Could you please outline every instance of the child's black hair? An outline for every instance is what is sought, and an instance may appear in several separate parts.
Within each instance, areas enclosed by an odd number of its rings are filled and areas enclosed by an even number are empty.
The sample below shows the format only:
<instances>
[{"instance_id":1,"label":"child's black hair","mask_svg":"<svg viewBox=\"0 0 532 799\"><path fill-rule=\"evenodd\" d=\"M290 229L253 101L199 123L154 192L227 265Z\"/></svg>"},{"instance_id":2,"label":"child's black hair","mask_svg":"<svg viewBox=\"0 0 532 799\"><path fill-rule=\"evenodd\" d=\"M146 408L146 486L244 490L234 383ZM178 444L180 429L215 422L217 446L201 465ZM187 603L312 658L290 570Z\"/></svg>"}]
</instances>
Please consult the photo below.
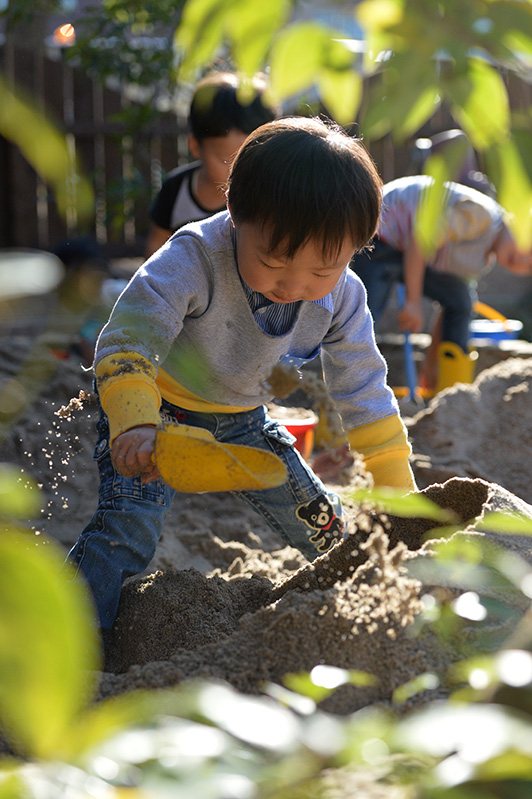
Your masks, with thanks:
<instances>
[{"instance_id":1,"label":"child's black hair","mask_svg":"<svg viewBox=\"0 0 532 799\"><path fill-rule=\"evenodd\" d=\"M241 147L232 166L228 182L227 199L234 222L258 224L269 232L271 250L291 259L299 248L311 239L320 240L324 256L337 255L347 238L351 238L356 252L365 247L374 235L379 217L382 199L382 182L372 159L359 140L349 136L334 123L315 118L293 117L273 121L255 130Z\"/></svg>"},{"instance_id":2,"label":"child's black hair","mask_svg":"<svg viewBox=\"0 0 532 799\"><path fill-rule=\"evenodd\" d=\"M246 103L239 94L242 84L236 74L229 72L213 72L201 79L196 86L189 113L189 126L191 134L200 142L205 138L226 136L233 128L247 135L256 128L274 119L277 115L277 108L267 100L267 84L264 76L258 75L251 80L250 91L255 93Z\"/></svg>"}]
</instances>

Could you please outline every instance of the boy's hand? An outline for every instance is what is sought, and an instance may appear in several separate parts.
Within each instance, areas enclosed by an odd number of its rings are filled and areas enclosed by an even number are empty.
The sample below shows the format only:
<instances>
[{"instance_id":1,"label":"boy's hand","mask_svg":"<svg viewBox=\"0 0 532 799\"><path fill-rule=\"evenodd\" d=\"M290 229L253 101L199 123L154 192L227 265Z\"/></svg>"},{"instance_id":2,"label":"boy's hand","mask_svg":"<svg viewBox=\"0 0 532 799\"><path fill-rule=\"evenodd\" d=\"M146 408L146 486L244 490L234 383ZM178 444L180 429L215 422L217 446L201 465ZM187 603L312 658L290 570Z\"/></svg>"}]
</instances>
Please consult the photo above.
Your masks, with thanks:
<instances>
[{"instance_id":1,"label":"boy's hand","mask_svg":"<svg viewBox=\"0 0 532 799\"><path fill-rule=\"evenodd\" d=\"M116 438L111 449L111 460L116 471L124 477L131 478L142 475L142 483L148 483L161 477L153 460L153 455L155 443L156 429L155 425L144 425L127 430Z\"/></svg>"},{"instance_id":2,"label":"boy's hand","mask_svg":"<svg viewBox=\"0 0 532 799\"><path fill-rule=\"evenodd\" d=\"M325 450L317 454L312 460L311 467L316 474L326 483L343 484L347 473L354 463L354 459L347 443L334 450Z\"/></svg>"},{"instance_id":3,"label":"boy's hand","mask_svg":"<svg viewBox=\"0 0 532 799\"><path fill-rule=\"evenodd\" d=\"M424 322L424 318L422 306L420 301L409 301L407 300L398 314L399 325L401 330L413 333L417 333L422 330Z\"/></svg>"}]
</instances>

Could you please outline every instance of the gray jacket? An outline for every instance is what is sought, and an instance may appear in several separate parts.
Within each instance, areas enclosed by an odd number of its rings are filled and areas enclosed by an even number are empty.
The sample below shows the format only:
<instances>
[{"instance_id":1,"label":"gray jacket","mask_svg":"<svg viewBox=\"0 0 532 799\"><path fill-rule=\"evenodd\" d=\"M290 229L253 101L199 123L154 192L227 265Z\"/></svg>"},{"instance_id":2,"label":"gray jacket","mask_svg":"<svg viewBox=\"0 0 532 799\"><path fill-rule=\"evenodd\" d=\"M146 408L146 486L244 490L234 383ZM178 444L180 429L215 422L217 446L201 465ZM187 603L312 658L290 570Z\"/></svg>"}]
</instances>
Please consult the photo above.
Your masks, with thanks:
<instances>
[{"instance_id":1,"label":"gray jacket","mask_svg":"<svg viewBox=\"0 0 532 799\"><path fill-rule=\"evenodd\" d=\"M271 400L272 396L265 384L274 366L281 360L309 360L321 351L325 381L340 413L346 431L398 413L397 403L386 381L386 365L375 344L372 320L367 307L363 283L347 268L325 303L301 302L294 324L286 334L273 336L263 332L255 321L238 274L231 234L232 222L226 211L207 219L183 227L138 270L120 297L98 340L95 362L109 355L129 351L138 352L190 391L213 403L242 407L255 407Z\"/></svg>"}]
</instances>

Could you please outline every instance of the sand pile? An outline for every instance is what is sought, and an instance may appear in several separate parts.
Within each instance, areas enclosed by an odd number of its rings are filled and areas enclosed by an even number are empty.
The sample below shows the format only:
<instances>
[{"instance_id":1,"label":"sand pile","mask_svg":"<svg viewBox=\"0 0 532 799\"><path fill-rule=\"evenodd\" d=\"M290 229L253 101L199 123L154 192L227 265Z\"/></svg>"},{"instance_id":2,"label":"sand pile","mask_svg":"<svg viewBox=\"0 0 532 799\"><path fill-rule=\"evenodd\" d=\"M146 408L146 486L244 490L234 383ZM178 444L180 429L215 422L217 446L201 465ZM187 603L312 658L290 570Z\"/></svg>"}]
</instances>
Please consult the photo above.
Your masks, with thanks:
<instances>
[{"instance_id":1,"label":"sand pile","mask_svg":"<svg viewBox=\"0 0 532 799\"><path fill-rule=\"evenodd\" d=\"M228 494L178 495L148 574L133 578L124 586L118 620L107 642L107 672L101 678L100 696L107 696L139 687L166 687L194 677L220 677L245 692L258 693L265 680L281 682L287 672L307 671L320 662L370 672L378 679L370 687L344 687L323 703L326 709L344 714L374 702L391 703L394 689L416 675L429 671L440 677L430 696L446 691L445 668L469 647L488 649L499 645L518 624L528 603L510 583L488 580L475 591L490 598L497 609L481 623L467 623L456 638L445 643L420 622L427 592L435 592L448 603L469 587L435 571L433 553L438 534L427 520L391 518L385 530L378 515L358 520L355 535L312 564L277 538L241 500ZM450 389L409 422L415 455L414 464L420 485L436 503L453 511L459 521L455 536L495 544L523 559L531 559L529 539L484 534L481 527L485 514L498 508L532 517L531 494L527 479L532 443L532 407L528 395L532 369L532 360L516 359L497 365L480 376L474 385ZM19 374L29 342L12 340L0 348L0 411L8 427L3 444L3 459L32 474L42 486L42 512L31 521L35 531L55 537L67 548L74 542L96 506L97 474L91 455L95 441L96 407L88 401L68 403L82 391L90 392L90 378L74 361L52 361L39 394L17 417L6 405L4 387L10 386L10 396L21 396Z\"/></svg>"},{"instance_id":2,"label":"sand pile","mask_svg":"<svg viewBox=\"0 0 532 799\"><path fill-rule=\"evenodd\" d=\"M532 462L532 359L511 358L481 372L472 386L460 384L437 395L426 410L419 412L408 424L415 455L413 463L419 487L425 487L435 482L442 482L453 476L477 477L500 484L510 491L528 502L532 502L531 466Z\"/></svg>"},{"instance_id":3,"label":"sand pile","mask_svg":"<svg viewBox=\"0 0 532 799\"><path fill-rule=\"evenodd\" d=\"M193 569L179 572L171 569L133 580L124 588L118 620L109 641L108 669L118 673L103 675L100 692L102 697L137 688L168 687L196 677L223 679L246 693L259 693L264 682L282 683L284 674L310 670L319 663L359 670L375 675L375 683L367 687L343 687L321 705L334 713L350 713L371 703L391 704L394 690L419 674L434 673L441 681L430 693L432 698L445 690L445 675L449 664L474 651L492 651L512 633L530 603L510 582L488 581L481 587L475 586L480 599L504 608L504 613L490 613L483 622L464 623L456 640L445 643L429 629L413 631L414 622L423 609L422 595L437 592L448 604L468 589L463 583L434 571L433 554L438 532L428 520L390 518L386 532L375 518L371 530L362 531L338 545L332 551L279 582L252 576L252 558L248 562L250 573L232 579L229 575L206 577ZM453 537L503 546L532 562L532 548L529 538L482 533L482 519L492 511L518 512L532 519L532 508L498 486L479 480L454 479L423 492L436 503L453 511L464 528Z\"/></svg>"}]
</instances>

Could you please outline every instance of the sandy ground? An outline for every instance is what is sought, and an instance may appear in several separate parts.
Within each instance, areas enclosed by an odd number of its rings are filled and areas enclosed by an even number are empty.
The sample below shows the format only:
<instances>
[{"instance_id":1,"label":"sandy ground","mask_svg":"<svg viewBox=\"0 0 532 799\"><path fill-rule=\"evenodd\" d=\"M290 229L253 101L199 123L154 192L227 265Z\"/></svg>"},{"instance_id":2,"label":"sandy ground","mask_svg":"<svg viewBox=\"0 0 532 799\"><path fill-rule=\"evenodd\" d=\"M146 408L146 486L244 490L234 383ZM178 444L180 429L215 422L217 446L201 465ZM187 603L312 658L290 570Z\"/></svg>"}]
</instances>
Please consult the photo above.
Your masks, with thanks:
<instances>
[{"instance_id":1,"label":"sandy ground","mask_svg":"<svg viewBox=\"0 0 532 799\"><path fill-rule=\"evenodd\" d=\"M472 587L434 572L432 556L438 533L427 520L390 518L388 523L351 505L346 488L342 488L353 523L354 535L312 564L282 542L244 502L228 494L178 495L148 574L131 579L124 587L118 620L109 639L106 669L100 684L101 698L136 688L170 686L194 677L221 678L244 692L259 693L264 680L281 683L286 672L307 671L322 663L372 672L379 681L366 688L343 687L324 702L323 708L342 715L376 702L391 706L393 689L427 670L439 675L439 685L406 705L446 693L445 671L448 664L474 650L492 651L514 633L528 605L524 596L510 584L487 580L473 589L506 612L490 612L484 622L464 622L459 634L444 641L418 623L426 594L431 593L448 602ZM472 386L459 385L442 393L425 409L406 419L414 450L412 461L419 487L440 506L451 509L458 519L456 536L489 543L527 562L532 560L531 538L483 533L483 519L492 509L532 516L532 358L510 358L483 371ZM96 504L97 472L91 456L95 440L96 409L89 401L73 408L69 419L55 413L81 391L91 392L90 378L74 360L54 361L32 380L33 389L42 384L39 396L16 418L17 399L24 395L21 371L29 341L15 338L0 346L0 419L4 424L3 460L17 465L41 485L42 511L31 523L37 533L55 537L67 550L89 520Z\"/></svg>"}]
</instances>

